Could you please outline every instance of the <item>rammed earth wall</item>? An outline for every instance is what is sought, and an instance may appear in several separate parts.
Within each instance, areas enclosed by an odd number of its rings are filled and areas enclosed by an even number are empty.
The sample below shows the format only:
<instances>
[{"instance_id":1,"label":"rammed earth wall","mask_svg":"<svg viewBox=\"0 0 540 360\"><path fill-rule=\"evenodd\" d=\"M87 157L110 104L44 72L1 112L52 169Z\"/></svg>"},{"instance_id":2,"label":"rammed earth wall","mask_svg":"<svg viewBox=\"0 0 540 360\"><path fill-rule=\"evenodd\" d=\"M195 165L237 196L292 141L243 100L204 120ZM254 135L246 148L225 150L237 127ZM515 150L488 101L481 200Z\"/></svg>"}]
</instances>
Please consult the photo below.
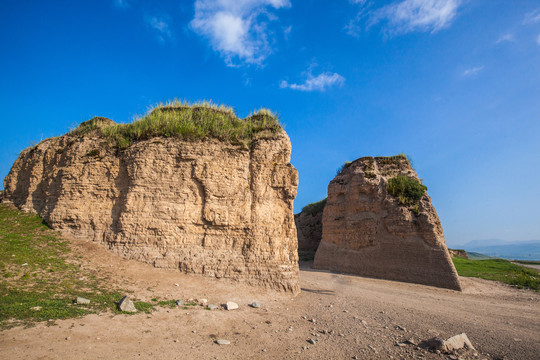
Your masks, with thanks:
<instances>
[{"instance_id":1,"label":"rammed earth wall","mask_svg":"<svg viewBox=\"0 0 540 360\"><path fill-rule=\"evenodd\" d=\"M418 180L417 175L403 155L389 158L384 157L378 158L367 157L359 159L346 166L329 184L327 201L322 218L322 239L315 254L314 267L329 270L385 279L417 283L458 290L462 290L459 279L446 246L440 221L427 193L423 195L416 207L402 205L396 197L389 194L388 180L398 175L404 175L412 179Z\"/></svg>"},{"instance_id":2,"label":"rammed earth wall","mask_svg":"<svg viewBox=\"0 0 540 360\"><path fill-rule=\"evenodd\" d=\"M252 141L248 148L210 139L191 141L159 137L137 142L124 149L111 146L100 136L89 134L82 136L71 134L49 139L20 153L4 183L5 199L23 210L37 213L53 228L77 238L89 239L106 245L115 253L164 268L177 268L183 272L236 279L257 285L299 293L297 242L293 213L293 204L298 183L297 170L290 164L291 144L285 132L281 130L271 136Z\"/></svg>"}]
</instances>

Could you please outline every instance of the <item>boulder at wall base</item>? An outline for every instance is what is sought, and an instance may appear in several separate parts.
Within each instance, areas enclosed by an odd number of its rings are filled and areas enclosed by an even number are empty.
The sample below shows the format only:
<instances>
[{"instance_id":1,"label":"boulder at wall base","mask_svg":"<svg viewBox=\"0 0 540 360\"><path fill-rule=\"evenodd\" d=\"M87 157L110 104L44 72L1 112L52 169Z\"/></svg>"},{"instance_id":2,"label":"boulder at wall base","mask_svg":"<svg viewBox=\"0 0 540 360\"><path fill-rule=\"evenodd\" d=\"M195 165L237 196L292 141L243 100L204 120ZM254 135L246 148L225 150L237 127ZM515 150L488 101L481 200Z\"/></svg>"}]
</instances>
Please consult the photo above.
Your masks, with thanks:
<instances>
[{"instance_id":1,"label":"boulder at wall base","mask_svg":"<svg viewBox=\"0 0 540 360\"><path fill-rule=\"evenodd\" d=\"M457 290L461 290L459 279L446 246L440 221L427 193L405 156L400 155L393 157L366 157L358 159L347 165L343 169L329 184L327 201L322 215L322 238L315 255L314 268L384 279L416 283ZM399 181L404 179L403 183L412 184L410 189ZM389 182L394 186L389 190Z\"/></svg>"},{"instance_id":2,"label":"boulder at wall base","mask_svg":"<svg viewBox=\"0 0 540 360\"><path fill-rule=\"evenodd\" d=\"M134 142L125 147L111 145L102 133L90 131L81 135L75 131L59 137L51 138L21 152L4 182L4 200L25 211L37 213L50 226L73 238L91 239L123 257L149 263L156 267L178 269L182 272L217 278L229 278L253 285L296 293L300 292L296 231L293 212L293 204L298 183L297 170L290 164L291 144L286 132L280 128L274 132L254 137L249 144L235 144L212 138L188 141L178 137L153 137Z\"/></svg>"}]
</instances>

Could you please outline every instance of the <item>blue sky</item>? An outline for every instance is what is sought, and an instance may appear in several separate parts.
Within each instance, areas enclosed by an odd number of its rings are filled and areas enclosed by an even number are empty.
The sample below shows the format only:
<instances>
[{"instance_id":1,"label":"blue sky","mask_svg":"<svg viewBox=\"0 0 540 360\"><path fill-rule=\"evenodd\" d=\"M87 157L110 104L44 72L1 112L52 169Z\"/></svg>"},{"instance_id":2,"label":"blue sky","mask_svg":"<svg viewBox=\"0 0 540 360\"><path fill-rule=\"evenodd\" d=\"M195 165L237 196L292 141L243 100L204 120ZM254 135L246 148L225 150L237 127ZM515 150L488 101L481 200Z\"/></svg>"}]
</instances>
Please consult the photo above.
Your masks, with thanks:
<instances>
[{"instance_id":1,"label":"blue sky","mask_svg":"<svg viewBox=\"0 0 540 360\"><path fill-rule=\"evenodd\" d=\"M536 0L396 0L392 1L238 0L145 1L141 0L47 1L0 0L0 104L2 110L0 140L0 179L6 176L19 151L44 138L60 135L92 116L106 116L118 122L128 122L157 102L178 98L193 101L207 99L233 106L240 117L245 117L253 110L264 106L279 113L293 144L292 162L301 174L295 211L326 196L327 186L341 163L364 156L408 154L428 189L442 222L447 242L451 245L478 239L496 238L512 241L540 239L540 3Z\"/></svg>"}]
</instances>

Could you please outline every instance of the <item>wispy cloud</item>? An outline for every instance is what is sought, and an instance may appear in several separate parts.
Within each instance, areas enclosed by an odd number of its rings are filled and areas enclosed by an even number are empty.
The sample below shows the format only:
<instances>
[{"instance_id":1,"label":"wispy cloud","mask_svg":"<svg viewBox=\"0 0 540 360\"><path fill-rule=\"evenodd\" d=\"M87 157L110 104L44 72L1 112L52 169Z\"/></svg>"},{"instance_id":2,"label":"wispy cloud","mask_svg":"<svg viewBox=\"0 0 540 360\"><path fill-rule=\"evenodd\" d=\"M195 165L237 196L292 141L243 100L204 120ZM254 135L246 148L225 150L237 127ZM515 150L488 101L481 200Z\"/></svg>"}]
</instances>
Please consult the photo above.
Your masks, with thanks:
<instances>
[{"instance_id":1,"label":"wispy cloud","mask_svg":"<svg viewBox=\"0 0 540 360\"><path fill-rule=\"evenodd\" d=\"M497 44L505 42L515 42L515 38L514 34L510 33L508 33L501 35L497 40L496 42Z\"/></svg>"},{"instance_id":2,"label":"wispy cloud","mask_svg":"<svg viewBox=\"0 0 540 360\"><path fill-rule=\"evenodd\" d=\"M194 31L208 39L213 49L221 54L228 65L234 66L236 60L251 64L262 64L263 60L272 52L273 34L269 29L269 23L278 18L270 12L271 8L278 9L291 6L289 0L195 0L195 14L190 24Z\"/></svg>"},{"instance_id":3,"label":"wispy cloud","mask_svg":"<svg viewBox=\"0 0 540 360\"><path fill-rule=\"evenodd\" d=\"M476 75L485 68L483 67L485 66L477 66L479 67L474 67L463 71L462 76L467 77L471 77Z\"/></svg>"},{"instance_id":4,"label":"wispy cloud","mask_svg":"<svg viewBox=\"0 0 540 360\"><path fill-rule=\"evenodd\" d=\"M526 14L523 21L524 24L530 24L538 22L540 22L540 8Z\"/></svg>"},{"instance_id":5,"label":"wispy cloud","mask_svg":"<svg viewBox=\"0 0 540 360\"><path fill-rule=\"evenodd\" d=\"M400 0L371 12L368 27L381 22L387 22L387 31L391 34L403 34L417 31L434 33L451 25L457 14L458 9L461 4L461 0Z\"/></svg>"},{"instance_id":6,"label":"wispy cloud","mask_svg":"<svg viewBox=\"0 0 540 360\"><path fill-rule=\"evenodd\" d=\"M168 40L172 38L172 32L171 34L169 23L170 21L168 16L159 16L161 17L153 16L146 16L145 19L147 24L152 28L157 31L158 39L160 42L164 43Z\"/></svg>"},{"instance_id":7,"label":"wispy cloud","mask_svg":"<svg viewBox=\"0 0 540 360\"><path fill-rule=\"evenodd\" d=\"M285 80L281 81L280 86L282 88L289 88L295 90L310 92L313 91L323 91L330 87L335 86L342 86L345 81L344 77L336 73L332 73L328 72L319 74L318 76L313 76L310 71L307 75L307 79L303 84L289 83Z\"/></svg>"},{"instance_id":8,"label":"wispy cloud","mask_svg":"<svg viewBox=\"0 0 540 360\"><path fill-rule=\"evenodd\" d=\"M113 0L114 5L119 8L127 8L131 6L127 0Z\"/></svg>"}]
</instances>

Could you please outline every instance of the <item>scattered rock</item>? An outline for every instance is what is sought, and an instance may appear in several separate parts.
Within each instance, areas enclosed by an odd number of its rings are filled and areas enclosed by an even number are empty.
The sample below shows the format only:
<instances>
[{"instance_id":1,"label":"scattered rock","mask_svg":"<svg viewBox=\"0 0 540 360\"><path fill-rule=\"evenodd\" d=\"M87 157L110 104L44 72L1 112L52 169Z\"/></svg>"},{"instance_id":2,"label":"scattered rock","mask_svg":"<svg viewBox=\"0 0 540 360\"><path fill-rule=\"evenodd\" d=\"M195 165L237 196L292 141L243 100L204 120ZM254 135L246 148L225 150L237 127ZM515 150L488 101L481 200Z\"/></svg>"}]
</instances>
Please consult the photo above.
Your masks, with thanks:
<instances>
[{"instance_id":1,"label":"scattered rock","mask_svg":"<svg viewBox=\"0 0 540 360\"><path fill-rule=\"evenodd\" d=\"M315 338L311 338L307 340L310 344L314 344L319 340Z\"/></svg>"},{"instance_id":2,"label":"scattered rock","mask_svg":"<svg viewBox=\"0 0 540 360\"><path fill-rule=\"evenodd\" d=\"M395 327L397 330L406 331L406 328L399 325L396 325Z\"/></svg>"},{"instance_id":3,"label":"scattered rock","mask_svg":"<svg viewBox=\"0 0 540 360\"><path fill-rule=\"evenodd\" d=\"M260 308L261 304L258 302L255 301L251 303L250 306L254 308Z\"/></svg>"},{"instance_id":4,"label":"scattered rock","mask_svg":"<svg viewBox=\"0 0 540 360\"><path fill-rule=\"evenodd\" d=\"M199 299L199 303L204 306L205 305L208 303L208 300L203 298L204 299Z\"/></svg>"},{"instance_id":5,"label":"scattered rock","mask_svg":"<svg viewBox=\"0 0 540 360\"><path fill-rule=\"evenodd\" d=\"M207 307L207 309L212 310L218 309L218 306L214 304L209 304Z\"/></svg>"},{"instance_id":6,"label":"scattered rock","mask_svg":"<svg viewBox=\"0 0 540 360\"><path fill-rule=\"evenodd\" d=\"M463 333L454 336L446 340L446 341L439 337L435 337L421 342L419 345L420 348L426 348L433 351L439 351L445 353L451 353L457 350L465 348L475 350L472 344L465 333Z\"/></svg>"},{"instance_id":7,"label":"scattered rock","mask_svg":"<svg viewBox=\"0 0 540 360\"><path fill-rule=\"evenodd\" d=\"M175 284L173 285L178 287L180 285L177 283L173 283Z\"/></svg>"},{"instance_id":8,"label":"scattered rock","mask_svg":"<svg viewBox=\"0 0 540 360\"><path fill-rule=\"evenodd\" d=\"M121 311L128 312L137 312L137 311L133 302L133 301L130 300L126 294L120 301L118 307Z\"/></svg>"},{"instance_id":9,"label":"scattered rock","mask_svg":"<svg viewBox=\"0 0 540 360\"><path fill-rule=\"evenodd\" d=\"M361 319L361 323L365 326L369 325L367 323L367 321L363 320L362 321Z\"/></svg>"},{"instance_id":10,"label":"scattered rock","mask_svg":"<svg viewBox=\"0 0 540 360\"><path fill-rule=\"evenodd\" d=\"M175 300L177 301L175 302L177 306L182 306L183 305L183 301L181 299L177 299L179 300Z\"/></svg>"},{"instance_id":11,"label":"scattered rock","mask_svg":"<svg viewBox=\"0 0 540 360\"><path fill-rule=\"evenodd\" d=\"M402 347L406 347L406 344L404 343L396 343L395 346Z\"/></svg>"},{"instance_id":12,"label":"scattered rock","mask_svg":"<svg viewBox=\"0 0 540 360\"><path fill-rule=\"evenodd\" d=\"M461 333L450 338L445 341L443 346L443 350L449 353L463 348L467 348L473 350L475 350L472 344L465 333Z\"/></svg>"},{"instance_id":13,"label":"scattered rock","mask_svg":"<svg viewBox=\"0 0 540 360\"><path fill-rule=\"evenodd\" d=\"M311 321L309 322L316 323L316 320L312 318L313 319L308 320Z\"/></svg>"},{"instance_id":14,"label":"scattered rock","mask_svg":"<svg viewBox=\"0 0 540 360\"><path fill-rule=\"evenodd\" d=\"M90 300L82 297L77 297L76 300L76 304L85 305L86 305L90 304Z\"/></svg>"},{"instance_id":15,"label":"scattered rock","mask_svg":"<svg viewBox=\"0 0 540 360\"><path fill-rule=\"evenodd\" d=\"M228 340L220 339L215 342L219 345L230 345L230 341Z\"/></svg>"},{"instance_id":16,"label":"scattered rock","mask_svg":"<svg viewBox=\"0 0 540 360\"><path fill-rule=\"evenodd\" d=\"M230 302L230 301L225 304L225 309L231 311L229 310L234 310L239 308L238 304L234 302Z\"/></svg>"}]
</instances>

